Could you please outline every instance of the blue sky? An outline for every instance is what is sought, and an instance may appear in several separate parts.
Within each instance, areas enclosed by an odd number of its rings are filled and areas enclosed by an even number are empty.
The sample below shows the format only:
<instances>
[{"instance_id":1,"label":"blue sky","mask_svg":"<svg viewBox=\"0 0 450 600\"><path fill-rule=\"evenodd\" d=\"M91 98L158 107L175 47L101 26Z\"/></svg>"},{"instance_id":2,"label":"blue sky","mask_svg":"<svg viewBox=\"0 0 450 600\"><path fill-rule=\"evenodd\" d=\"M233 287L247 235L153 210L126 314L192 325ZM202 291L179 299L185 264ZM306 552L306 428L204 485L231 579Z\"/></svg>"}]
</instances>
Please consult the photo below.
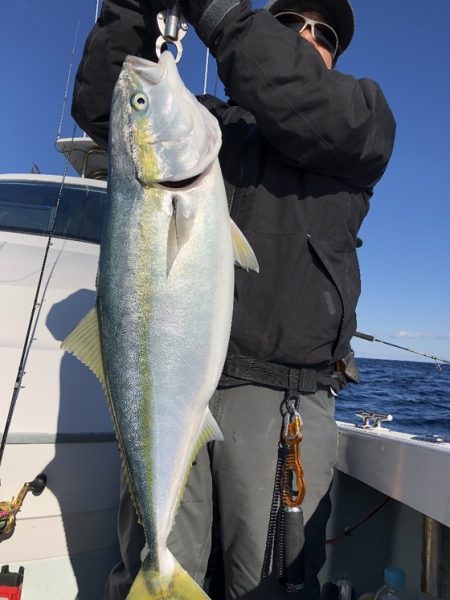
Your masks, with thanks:
<instances>
[{"instance_id":1,"label":"blue sky","mask_svg":"<svg viewBox=\"0 0 450 600\"><path fill-rule=\"evenodd\" d=\"M424 3L417 0L353 0L358 28L353 43L339 62L338 69L358 77L369 77L380 83L397 119L397 137L394 155L383 180L376 187L370 212L359 234L365 243L359 251L363 288L358 310L358 329L380 339L450 360L450 279L448 263L450 256L450 202L449 179L450 156L450 73L448 68L450 19L447 0L432 0L432 12L425 12ZM2 136L0 151L0 173L29 172L35 162L43 173L63 174L65 160L53 149L60 122L67 77L78 20L79 29L68 99L62 126L62 137L71 137L74 126L70 113L70 99L74 75L86 37L94 21L97 0L0 0L0 70L1 74L0 129ZM192 30L183 42L185 51L180 67L183 78L194 93L202 93L206 53ZM381 344L355 340L354 348L358 356L414 360L414 355ZM215 67L210 62L208 90L212 94L216 88Z\"/></svg>"}]
</instances>

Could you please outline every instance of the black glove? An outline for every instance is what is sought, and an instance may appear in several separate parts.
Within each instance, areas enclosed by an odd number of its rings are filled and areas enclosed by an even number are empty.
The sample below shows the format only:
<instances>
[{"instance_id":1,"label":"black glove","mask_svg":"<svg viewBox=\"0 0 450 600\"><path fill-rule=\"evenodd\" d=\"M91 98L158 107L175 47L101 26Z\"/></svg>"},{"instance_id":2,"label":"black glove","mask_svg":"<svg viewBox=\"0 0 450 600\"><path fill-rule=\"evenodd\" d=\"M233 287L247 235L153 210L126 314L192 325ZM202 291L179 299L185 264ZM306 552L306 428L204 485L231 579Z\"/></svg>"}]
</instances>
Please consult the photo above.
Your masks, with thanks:
<instances>
[{"instance_id":1,"label":"black glove","mask_svg":"<svg viewBox=\"0 0 450 600\"><path fill-rule=\"evenodd\" d=\"M241 0L180 0L181 11L183 15L195 28L201 40L211 49L214 44L217 31L220 26L232 10L240 4Z\"/></svg>"},{"instance_id":2,"label":"black glove","mask_svg":"<svg viewBox=\"0 0 450 600\"><path fill-rule=\"evenodd\" d=\"M145 8L155 14L160 12L164 12L167 8L168 9L174 4L174 0L151 0L150 2L144 3L140 6L147 7Z\"/></svg>"}]
</instances>

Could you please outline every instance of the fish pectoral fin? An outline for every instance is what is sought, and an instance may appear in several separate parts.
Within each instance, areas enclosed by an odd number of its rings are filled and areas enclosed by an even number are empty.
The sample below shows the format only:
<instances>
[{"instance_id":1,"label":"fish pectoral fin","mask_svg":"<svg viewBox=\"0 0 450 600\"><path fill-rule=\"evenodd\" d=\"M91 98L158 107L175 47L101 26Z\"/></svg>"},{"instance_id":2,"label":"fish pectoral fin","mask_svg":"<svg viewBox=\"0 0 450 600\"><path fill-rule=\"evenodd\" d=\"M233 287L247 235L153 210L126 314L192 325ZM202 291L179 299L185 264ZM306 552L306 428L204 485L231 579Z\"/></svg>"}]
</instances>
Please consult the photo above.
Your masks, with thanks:
<instances>
[{"instance_id":1,"label":"fish pectoral fin","mask_svg":"<svg viewBox=\"0 0 450 600\"><path fill-rule=\"evenodd\" d=\"M178 254L183 246L189 239L193 223L193 217L190 213L189 208L183 204L183 199L173 195L172 200L172 214L169 223L167 243L167 276L168 276Z\"/></svg>"},{"instance_id":2,"label":"fish pectoral fin","mask_svg":"<svg viewBox=\"0 0 450 600\"><path fill-rule=\"evenodd\" d=\"M61 344L62 349L74 355L96 375L105 390L106 390L106 380L104 372L100 338L100 333L96 306L94 306L83 318L72 332L65 338Z\"/></svg>"},{"instance_id":3,"label":"fish pectoral fin","mask_svg":"<svg viewBox=\"0 0 450 600\"><path fill-rule=\"evenodd\" d=\"M253 250L244 235L234 221L230 219L232 240L234 257L235 262L247 270L251 269L259 274L259 265Z\"/></svg>"}]
</instances>

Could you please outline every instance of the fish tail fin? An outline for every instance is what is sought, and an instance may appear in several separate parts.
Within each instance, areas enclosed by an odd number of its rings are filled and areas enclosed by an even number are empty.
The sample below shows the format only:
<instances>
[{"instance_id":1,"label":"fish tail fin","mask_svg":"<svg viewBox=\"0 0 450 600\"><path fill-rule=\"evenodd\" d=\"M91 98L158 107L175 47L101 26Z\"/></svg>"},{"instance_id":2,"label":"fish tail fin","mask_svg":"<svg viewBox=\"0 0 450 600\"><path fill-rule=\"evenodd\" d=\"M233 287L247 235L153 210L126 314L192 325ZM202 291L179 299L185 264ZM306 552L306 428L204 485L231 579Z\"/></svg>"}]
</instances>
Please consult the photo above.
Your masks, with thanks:
<instances>
[{"instance_id":1,"label":"fish tail fin","mask_svg":"<svg viewBox=\"0 0 450 600\"><path fill-rule=\"evenodd\" d=\"M137 575L127 596L127 600L209 600L209 597L172 556L172 562L170 572L167 573L146 567L146 560L142 565L140 570Z\"/></svg>"}]
</instances>

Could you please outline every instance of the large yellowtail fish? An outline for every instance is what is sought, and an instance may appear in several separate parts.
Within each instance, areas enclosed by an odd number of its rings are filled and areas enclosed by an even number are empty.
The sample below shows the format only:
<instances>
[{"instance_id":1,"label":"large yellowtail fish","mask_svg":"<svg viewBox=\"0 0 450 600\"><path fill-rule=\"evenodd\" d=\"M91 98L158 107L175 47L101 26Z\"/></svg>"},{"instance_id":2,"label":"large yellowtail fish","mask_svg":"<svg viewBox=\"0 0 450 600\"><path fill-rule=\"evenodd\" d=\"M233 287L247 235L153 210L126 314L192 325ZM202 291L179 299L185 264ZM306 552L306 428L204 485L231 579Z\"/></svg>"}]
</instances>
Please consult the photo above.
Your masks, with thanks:
<instances>
[{"instance_id":1,"label":"large yellowtail fish","mask_svg":"<svg viewBox=\"0 0 450 600\"><path fill-rule=\"evenodd\" d=\"M209 598L171 555L166 544L193 459L201 445L210 440L219 440L223 437L208 407L208 403L217 385L225 359L231 325L235 260L246 268L259 269L254 254L242 234L229 218L223 181L217 157L221 142L220 130L215 119L184 86L170 52L164 52L158 64L134 57L126 57L112 100L109 150L110 160L106 212L100 252L96 305L62 344L64 348L75 355L95 372L102 383L111 408L117 436L135 506L147 538L148 553L128 595L129 600L166 599L195 600Z\"/></svg>"}]
</instances>

